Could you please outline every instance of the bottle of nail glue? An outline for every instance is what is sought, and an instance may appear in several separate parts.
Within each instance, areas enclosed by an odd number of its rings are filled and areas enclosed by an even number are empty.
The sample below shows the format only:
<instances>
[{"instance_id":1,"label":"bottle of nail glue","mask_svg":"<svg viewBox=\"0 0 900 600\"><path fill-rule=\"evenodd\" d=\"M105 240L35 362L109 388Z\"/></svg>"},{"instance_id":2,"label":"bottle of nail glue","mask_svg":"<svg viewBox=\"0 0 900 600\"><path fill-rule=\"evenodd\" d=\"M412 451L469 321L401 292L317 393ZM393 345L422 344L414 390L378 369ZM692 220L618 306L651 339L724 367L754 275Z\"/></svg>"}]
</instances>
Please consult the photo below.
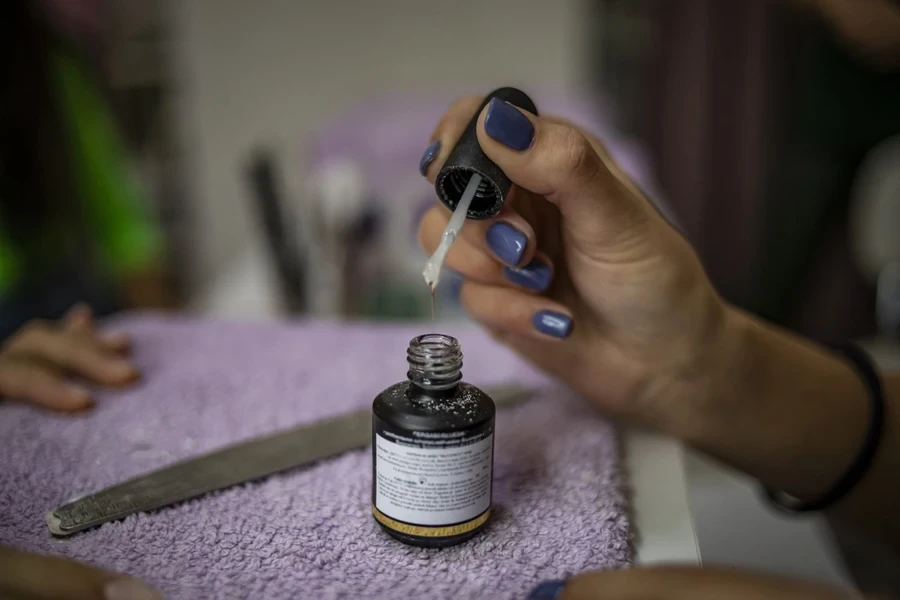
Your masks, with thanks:
<instances>
[{"instance_id":1,"label":"bottle of nail glue","mask_svg":"<svg viewBox=\"0 0 900 600\"><path fill-rule=\"evenodd\" d=\"M461 381L462 354L459 342L453 337L440 334L427 334L411 339L407 353L409 367L408 380L391 386L378 395L373 402L373 477L372 498L374 518L387 533L403 543L423 547L448 547L470 539L486 527L491 513L495 411L493 399L476 387Z\"/></svg>"}]
</instances>

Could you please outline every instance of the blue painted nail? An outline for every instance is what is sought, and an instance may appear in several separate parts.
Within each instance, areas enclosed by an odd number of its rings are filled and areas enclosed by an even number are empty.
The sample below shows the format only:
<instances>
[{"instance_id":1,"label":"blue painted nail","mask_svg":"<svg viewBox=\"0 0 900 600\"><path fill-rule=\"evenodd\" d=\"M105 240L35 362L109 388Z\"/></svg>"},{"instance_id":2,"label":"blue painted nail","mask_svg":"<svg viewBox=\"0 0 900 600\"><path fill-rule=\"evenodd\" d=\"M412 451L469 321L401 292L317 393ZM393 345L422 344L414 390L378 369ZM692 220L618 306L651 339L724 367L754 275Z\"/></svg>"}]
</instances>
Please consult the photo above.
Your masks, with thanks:
<instances>
[{"instance_id":1,"label":"blue painted nail","mask_svg":"<svg viewBox=\"0 0 900 600\"><path fill-rule=\"evenodd\" d=\"M427 147L420 160L419 170L421 175L425 176L428 167L438 154L440 149L441 144L440 140L436 140Z\"/></svg>"},{"instance_id":2,"label":"blue painted nail","mask_svg":"<svg viewBox=\"0 0 900 600\"><path fill-rule=\"evenodd\" d=\"M486 133L495 140L515 150L522 151L526 150L531 146L534 136L534 125L523 113L513 106L494 97L489 103L484 124Z\"/></svg>"},{"instance_id":3,"label":"blue painted nail","mask_svg":"<svg viewBox=\"0 0 900 600\"><path fill-rule=\"evenodd\" d=\"M486 233L486 240L488 245L498 258L509 265L517 265L521 259L527 245L527 236L523 233L507 223L499 222L490 226Z\"/></svg>"},{"instance_id":4,"label":"blue painted nail","mask_svg":"<svg viewBox=\"0 0 900 600\"><path fill-rule=\"evenodd\" d=\"M570 334L572 329L572 319L567 315L553 311L544 310L536 313L533 318L533 325L537 331L553 337L564 338Z\"/></svg>"},{"instance_id":5,"label":"blue painted nail","mask_svg":"<svg viewBox=\"0 0 900 600\"><path fill-rule=\"evenodd\" d=\"M560 595L565 586L565 580L549 580L541 583L531 590L527 600L556 600Z\"/></svg>"},{"instance_id":6,"label":"blue painted nail","mask_svg":"<svg viewBox=\"0 0 900 600\"><path fill-rule=\"evenodd\" d=\"M520 268L505 267L504 271L508 279L517 284L532 290L543 291L549 287L552 279L552 268L547 264L537 259L533 259L530 263Z\"/></svg>"}]
</instances>

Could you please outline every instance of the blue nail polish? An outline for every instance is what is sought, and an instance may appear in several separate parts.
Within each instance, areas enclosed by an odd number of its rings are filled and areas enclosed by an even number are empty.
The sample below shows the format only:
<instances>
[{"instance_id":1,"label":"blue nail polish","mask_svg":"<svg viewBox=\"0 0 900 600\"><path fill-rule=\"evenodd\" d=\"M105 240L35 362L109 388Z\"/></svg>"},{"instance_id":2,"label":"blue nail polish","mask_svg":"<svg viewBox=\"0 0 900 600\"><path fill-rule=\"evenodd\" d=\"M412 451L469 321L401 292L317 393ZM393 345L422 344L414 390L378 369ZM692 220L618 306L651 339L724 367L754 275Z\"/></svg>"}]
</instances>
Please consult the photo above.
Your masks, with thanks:
<instances>
[{"instance_id":1,"label":"blue nail polish","mask_svg":"<svg viewBox=\"0 0 900 600\"><path fill-rule=\"evenodd\" d=\"M440 140L436 140L427 147L420 160L419 170L421 175L425 176L428 167L438 154L440 149L441 144Z\"/></svg>"},{"instance_id":2,"label":"blue nail polish","mask_svg":"<svg viewBox=\"0 0 900 600\"><path fill-rule=\"evenodd\" d=\"M532 144L534 137L534 125L523 113L513 106L494 97L489 103L484 123L485 131L490 137L512 149L520 151L527 150Z\"/></svg>"},{"instance_id":3,"label":"blue nail polish","mask_svg":"<svg viewBox=\"0 0 900 600\"><path fill-rule=\"evenodd\" d=\"M498 258L509 265L517 265L521 259L527 245L527 236L523 233L507 223L499 222L490 226L486 233L486 242L491 249Z\"/></svg>"},{"instance_id":4,"label":"blue nail polish","mask_svg":"<svg viewBox=\"0 0 900 600\"><path fill-rule=\"evenodd\" d=\"M570 334L572 329L572 319L567 315L553 311L545 310L536 313L532 319L533 325L537 331L553 337L564 338Z\"/></svg>"},{"instance_id":5,"label":"blue nail polish","mask_svg":"<svg viewBox=\"0 0 900 600\"><path fill-rule=\"evenodd\" d=\"M556 600L560 595L565 586L565 580L549 580L541 583L531 590L527 600Z\"/></svg>"},{"instance_id":6,"label":"blue nail polish","mask_svg":"<svg viewBox=\"0 0 900 600\"><path fill-rule=\"evenodd\" d=\"M538 259L534 259L528 264L520 268L505 267L504 271L507 278L511 281L526 288L537 291L543 291L547 289L551 283L553 271L551 267Z\"/></svg>"}]
</instances>

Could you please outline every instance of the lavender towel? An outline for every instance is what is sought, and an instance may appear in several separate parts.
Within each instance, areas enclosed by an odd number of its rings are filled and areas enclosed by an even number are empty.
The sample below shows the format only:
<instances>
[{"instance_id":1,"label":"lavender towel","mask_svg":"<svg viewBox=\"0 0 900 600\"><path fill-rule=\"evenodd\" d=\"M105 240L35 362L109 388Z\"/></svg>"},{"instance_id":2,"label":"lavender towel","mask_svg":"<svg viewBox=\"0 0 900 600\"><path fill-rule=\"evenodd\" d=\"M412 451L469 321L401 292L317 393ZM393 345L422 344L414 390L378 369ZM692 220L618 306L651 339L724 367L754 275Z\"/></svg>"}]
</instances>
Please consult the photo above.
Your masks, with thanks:
<instances>
[{"instance_id":1,"label":"lavender towel","mask_svg":"<svg viewBox=\"0 0 900 600\"><path fill-rule=\"evenodd\" d=\"M465 379L481 387L512 381L525 382L542 391L528 403L499 413L497 421L493 524L486 533L461 546L442 550L415 549L398 543L379 530L370 514L371 450L353 452L313 467L227 490L150 514L142 514L61 540L51 539L44 522L44 512L68 499L222 445L368 406L381 389L405 377L405 350L410 337L423 332L422 327L301 323L287 325L215 323L132 316L114 323L135 337L135 356L145 374L144 383L128 391L103 393L94 412L81 416L55 415L12 403L0 406L0 544L70 557L131 574L159 587L170 598L200 599L209 598L522 598L537 582L584 570L622 567L630 561L629 527L615 430L584 403L557 388L475 328L444 331L460 337L465 358Z\"/></svg>"}]
</instances>

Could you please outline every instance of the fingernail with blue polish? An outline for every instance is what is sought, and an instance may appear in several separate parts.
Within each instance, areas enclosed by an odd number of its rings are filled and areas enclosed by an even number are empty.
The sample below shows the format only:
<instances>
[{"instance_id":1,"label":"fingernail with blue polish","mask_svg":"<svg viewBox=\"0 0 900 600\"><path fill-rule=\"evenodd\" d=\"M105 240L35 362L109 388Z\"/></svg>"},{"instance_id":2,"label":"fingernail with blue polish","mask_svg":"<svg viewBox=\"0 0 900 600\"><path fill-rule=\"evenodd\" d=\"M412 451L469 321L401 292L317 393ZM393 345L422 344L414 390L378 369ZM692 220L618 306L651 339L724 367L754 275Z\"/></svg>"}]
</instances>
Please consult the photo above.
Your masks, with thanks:
<instances>
[{"instance_id":1,"label":"fingernail with blue polish","mask_svg":"<svg viewBox=\"0 0 900 600\"><path fill-rule=\"evenodd\" d=\"M565 580L549 580L541 583L531 590L527 600L554 600L558 599L565 586Z\"/></svg>"},{"instance_id":2,"label":"fingernail with blue polish","mask_svg":"<svg viewBox=\"0 0 900 600\"><path fill-rule=\"evenodd\" d=\"M507 278L511 281L526 288L537 291L545 291L549 286L552 279L552 268L545 263L537 259L533 259L530 263L520 268L505 267L504 270Z\"/></svg>"},{"instance_id":3,"label":"fingernail with blue polish","mask_svg":"<svg viewBox=\"0 0 900 600\"><path fill-rule=\"evenodd\" d=\"M428 167L438 154L440 149L441 144L440 140L436 140L427 147L420 160L419 170L421 175L425 176Z\"/></svg>"},{"instance_id":4,"label":"fingernail with blue polish","mask_svg":"<svg viewBox=\"0 0 900 600\"><path fill-rule=\"evenodd\" d=\"M527 236L523 233L507 223L499 222L490 226L486 233L486 240L488 245L498 258L509 265L516 266L521 259L527 245Z\"/></svg>"},{"instance_id":5,"label":"fingernail with blue polish","mask_svg":"<svg viewBox=\"0 0 900 600\"><path fill-rule=\"evenodd\" d=\"M534 137L534 125L522 112L510 104L495 98L490 101L484 123L486 133L493 139L515 150L522 151L527 150L532 144Z\"/></svg>"},{"instance_id":6,"label":"fingernail with blue polish","mask_svg":"<svg viewBox=\"0 0 900 600\"><path fill-rule=\"evenodd\" d=\"M565 338L571 333L572 327L572 319L567 315L554 311L544 310L536 313L533 318L533 325L538 332L557 338Z\"/></svg>"}]
</instances>

